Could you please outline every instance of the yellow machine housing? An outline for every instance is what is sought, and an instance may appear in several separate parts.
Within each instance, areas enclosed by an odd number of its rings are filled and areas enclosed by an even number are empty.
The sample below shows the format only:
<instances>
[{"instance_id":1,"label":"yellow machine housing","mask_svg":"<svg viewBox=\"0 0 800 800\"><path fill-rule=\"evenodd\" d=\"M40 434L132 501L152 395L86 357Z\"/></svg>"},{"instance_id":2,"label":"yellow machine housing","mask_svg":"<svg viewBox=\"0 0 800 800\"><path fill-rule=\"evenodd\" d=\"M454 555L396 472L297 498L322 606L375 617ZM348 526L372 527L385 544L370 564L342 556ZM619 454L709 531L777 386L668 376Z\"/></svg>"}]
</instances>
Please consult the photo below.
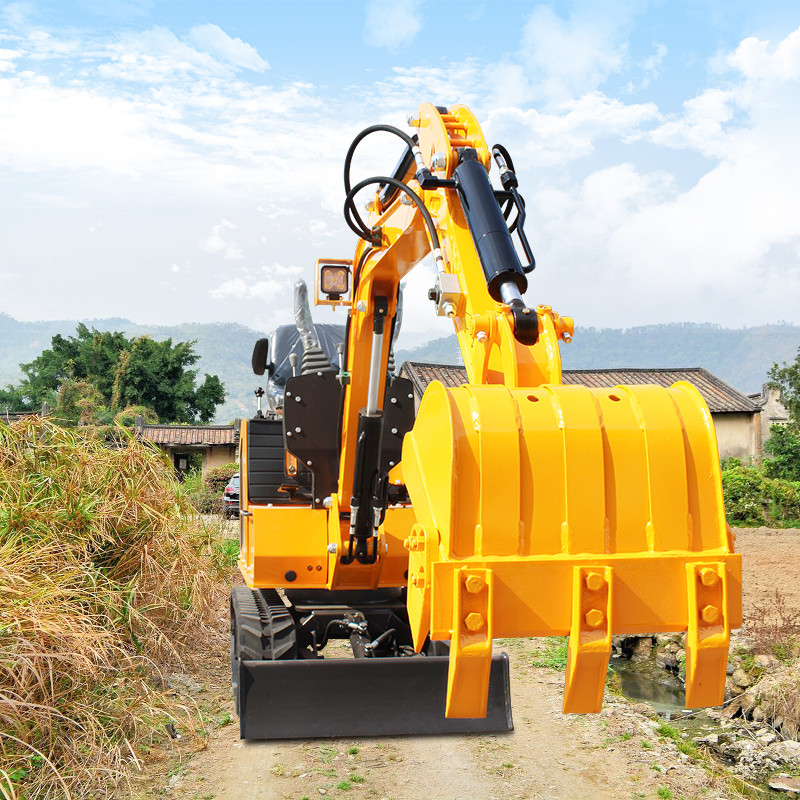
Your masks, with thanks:
<instances>
[{"instance_id":1,"label":"yellow machine housing","mask_svg":"<svg viewBox=\"0 0 800 800\"><path fill-rule=\"evenodd\" d=\"M500 167L504 190L493 190L499 204L515 202L516 177L500 150L488 147L474 115L463 104L446 109L423 103L411 121L418 138L394 174L399 190L385 178L373 179L376 189L353 261L325 260L352 271L348 297L327 301L347 307L348 331L337 380L341 383L336 486L328 495L282 505L253 503L248 496L248 420L241 427L241 572L252 589L380 591L403 586L414 649L420 653L432 641L450 641L445 713L448 719L481 718L486 712L495 637L570 636L564 696L564 712L599 711L613 635L686 630L687 708L722 703L730 631L741 623L741 563L724 516L717 445L711 416L700 394L689 383L597 389L562 385L559 341L571 341L574 323L543 304L531 309L515 298L528 287L524 270L486 263L485 237L476 231L475 208L463 164L472 159L470 179L480 180L475 163L488 173L494 157ZM375 558L371 563L344 557L352 543L357 493L363 450L364 409L376 404L378 417L386 411L391 336L375 333L397 315L400 280L431 251L437 267L436 309L453 321L470 382L456 389L432 382L402 443L402 462L390 466L388 484L406 486L409 499L386 506L374 536ZM285 438L287 451L305 463L292 438Z\"/></svg>"}]
</instances>

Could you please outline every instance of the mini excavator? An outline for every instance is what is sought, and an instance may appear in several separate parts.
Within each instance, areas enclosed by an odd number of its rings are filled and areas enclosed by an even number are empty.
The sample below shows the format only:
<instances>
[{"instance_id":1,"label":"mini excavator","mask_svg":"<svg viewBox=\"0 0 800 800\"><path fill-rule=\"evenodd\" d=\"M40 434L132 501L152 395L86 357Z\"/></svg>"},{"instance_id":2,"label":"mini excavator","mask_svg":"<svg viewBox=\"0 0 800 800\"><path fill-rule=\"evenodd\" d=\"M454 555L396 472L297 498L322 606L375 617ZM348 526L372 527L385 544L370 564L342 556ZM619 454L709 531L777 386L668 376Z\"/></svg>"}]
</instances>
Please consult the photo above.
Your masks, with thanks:
<instances>
[{"instance_id":1,"label":"mini excavator","mask_svg":"<svg viewBox=\"0 0 800 800\"><path fill-rule=\"evenodd\" d=\"M559 343L571 340L574 323L545 305L528 305L524 297L535 262L524 228L525 209L511 157L502 145L488 147L474 114L462 104L447 108L424 104L408 120L413 135L383 123L366 128L354 139L345 159L345 220L359 239L353 260L325 259L316 262L315 303L346 308L346 326L313 326L305 284L296 287L295 328L280 328L253 348L253 370L268 379L268 409L259 408L240 428L240 569L247 586L233 588L231 600L231 659L233 688L242 738L257 739L511 730L509 660L492 642L501 637L569 636L563 707L566 714L600 711L613 634L686 631L686 706L692 708L722 703L730 630L741 623L741 566L724 513L716 437L708 406L690 383L593 388L562 385ZM452 319L469 381L456 389L431 381L415 411L412 383L394 374L393 344L400 326L402 277L430 253L438 273L429 296L437 314ZM394 173L351 183L350 164L359 142L377 131L392 134L404 143ZM372 192L366 221L356 208L355 196L367 188ZM489 178L496 165L499 185Z\"/></svg>"}]
</instances>

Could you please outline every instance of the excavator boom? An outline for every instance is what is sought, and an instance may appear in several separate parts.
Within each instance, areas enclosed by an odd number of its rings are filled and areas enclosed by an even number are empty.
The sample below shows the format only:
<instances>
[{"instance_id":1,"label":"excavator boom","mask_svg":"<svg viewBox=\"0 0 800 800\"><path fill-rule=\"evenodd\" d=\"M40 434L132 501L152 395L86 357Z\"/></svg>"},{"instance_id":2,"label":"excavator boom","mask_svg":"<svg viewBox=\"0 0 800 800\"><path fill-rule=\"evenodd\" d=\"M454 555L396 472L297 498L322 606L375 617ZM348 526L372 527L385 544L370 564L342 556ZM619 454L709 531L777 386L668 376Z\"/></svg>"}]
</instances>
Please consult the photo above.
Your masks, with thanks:
<instances>
[{"instance_id":1,"label":"excavator boom","mask_svg":"<svg viewBox=\"0 0 800 800\"><path fill-rule=\"evenodd\" d=\"M353 260L331 259L317 262L315 302L347 308L347 323L336 355L323 351L300 288L294 374L284 381L281 407L241 424L241 571L248 585L232 596L232 674L243 736L248 738L501 730L511 729L507 657L492 648L497 637L569 636L564 712L599 711L613 634L687 631L687 707L721 704L730 631L741 622L741 565L724 518L716 438L708 408L692 385L592 388L562 385L559 343L571 341L574 323L543 304L528 305L524 298L535 262L524 228L525 210L510 155L501 145L489 147L472 112L461 104L446 109L423 103L409 121L414 136L387 125L374 125L357 136L345 160L345 219L359 238ZM392 351L400 323L402 277L430 253L438 272L429 296L437 314L452 319L469 380L457 389L432 382L415 411L411 382L394 375ZM404 152L393 173L350 184L352 154L365 135L388 132L404 141ZM354 659L324 658L321 653L331 638L349 638ZM262 340L253 356L255 372L276 371ZM367 220L356 210L355 197L369 187L373 192ZM498 168L500 188L489 180L492 166Z\"/></svg>"}]
</instances>

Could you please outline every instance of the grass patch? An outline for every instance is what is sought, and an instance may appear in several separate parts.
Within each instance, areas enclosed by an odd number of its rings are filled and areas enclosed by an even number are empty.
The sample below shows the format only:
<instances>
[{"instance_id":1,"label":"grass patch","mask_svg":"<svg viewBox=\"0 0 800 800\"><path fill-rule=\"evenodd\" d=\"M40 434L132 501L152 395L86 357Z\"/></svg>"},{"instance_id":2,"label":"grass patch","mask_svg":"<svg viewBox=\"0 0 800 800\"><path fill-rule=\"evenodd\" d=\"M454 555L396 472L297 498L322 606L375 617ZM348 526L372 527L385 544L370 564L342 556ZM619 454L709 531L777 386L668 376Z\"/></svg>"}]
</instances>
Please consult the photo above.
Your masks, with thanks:
<instances>
[{"instance_id":1,"label":"grass patch","mask_svg":"<svg viewBox=\"0 0 800 800\"><path fill-rule=\"evenodd\" d=\"M532 660L532 664L537 667L553 669L561 671L566 670L567 658L568 641L567 637L554 637L547 639L544 651L535 655Z\"/></svg>"},{"instance_id":2,"label":"grass patch","mask_svg":"<svg viewBox=\"0 0 800 800\"><path fill-rule=\"evenodd\" d=\"M671 790L666 786L660 786L657 791L657 797L663 800L670 800L673 798L673 794Z\"/></svg>"},{"instance_id":3,"label":"grass patch","mask_svg":"<svg viewBox=\"0 0 800 800\"><path fill-rule=\"evenodd\" d=\"M9 426L0 425L0 627L0 756L8 795L20 797L86 796L94 790L106 792L120 782L137 757L170 740L165 727L173 724L185 737L200 735L199 711L167 697L159 688L163 683L160 670L180 661L202 637L203 625L209 621L219 572L212 555L215 533L203 526L175 479L171 463L158 451L119 428L110 445L104 436L79 429L68 430L31 416Z\"/></svg>"}]
</instances>

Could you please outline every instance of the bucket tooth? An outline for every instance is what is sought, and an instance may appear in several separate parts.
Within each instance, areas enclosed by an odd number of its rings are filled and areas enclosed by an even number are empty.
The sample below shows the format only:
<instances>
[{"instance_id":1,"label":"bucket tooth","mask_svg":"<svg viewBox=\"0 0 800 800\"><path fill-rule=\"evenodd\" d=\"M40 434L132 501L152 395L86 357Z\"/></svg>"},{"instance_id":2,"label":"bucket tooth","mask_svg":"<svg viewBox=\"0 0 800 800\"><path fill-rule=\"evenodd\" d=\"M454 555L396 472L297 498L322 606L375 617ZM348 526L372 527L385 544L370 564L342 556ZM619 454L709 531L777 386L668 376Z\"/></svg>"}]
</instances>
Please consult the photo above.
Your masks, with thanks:
<instances>
[{"instance_id":1,"label":"bucket tooth","mask_svg":"<svg viewBox=\"0 0 800 800\"><path fill-rule=\"evenodd\" d=\"M489 569L476 569L460 568L455 571L453 578L453 622L447 690L446 718L469 718L482 717L486 712L492 657L492 646L493 572Z\"/></svg>"},{"instance_id":2,"label":"bucket tooth","mask_svg":"<svg viewBox=\"0 0 800 800\"><path fill-rule=\"evenodd\" d=\"M613 567L573 567L572 612L568 649L568 660L565 681L563 708L564 713L587 713L600 711L611 649L613 590L612 578Z\"/></svg>"},{"instance_id":3,"label":"bucket tooth","mask_svg":"<svg viewBox=\"0 0 800 800\"><path fill-rule=\"evenodd\" d=\"M686 656L686 709L721 705L724 699L727 660L730 637L730 624L727 613L728 603L728 580L724 562L686 564L688 613L688 624L685 648Z\"/></svg>"}]
</instances>

